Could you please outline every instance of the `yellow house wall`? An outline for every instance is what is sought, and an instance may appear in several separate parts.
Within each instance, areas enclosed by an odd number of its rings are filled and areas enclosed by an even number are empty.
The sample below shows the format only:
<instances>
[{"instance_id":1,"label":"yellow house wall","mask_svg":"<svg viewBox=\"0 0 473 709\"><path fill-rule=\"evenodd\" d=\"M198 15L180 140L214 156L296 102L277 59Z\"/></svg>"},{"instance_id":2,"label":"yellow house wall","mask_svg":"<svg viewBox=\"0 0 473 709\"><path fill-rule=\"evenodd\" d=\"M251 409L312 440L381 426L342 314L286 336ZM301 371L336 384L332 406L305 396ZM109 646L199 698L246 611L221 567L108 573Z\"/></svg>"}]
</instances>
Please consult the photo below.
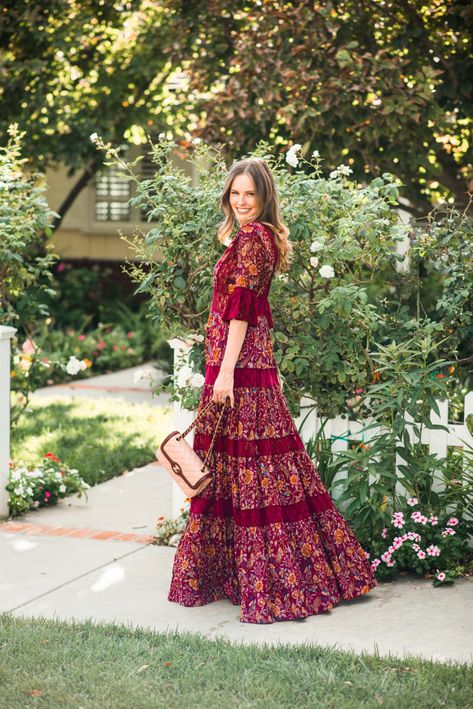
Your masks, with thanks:
<instances>
[{"instance_id":1,"label":"yellow house wall","mask_svg":"<svg viewBox=\"0 0 473 709\"><path fill-rule=\"evenodd\" d=\"M55 252L63 259L88 259L92 260L121 261L134 258L135 254L119 235L118 231L130 238L137 227L145 232L151 226L145 222L96 222L94 213L95 207L95 188L93 182L83 189L69 209L60 227L51 238ZM81 172L77 171L73 177L68 177L66 167L46 170L48 204L56 212L80 176ZM195 181L193 165L174 156L175 162ZM134 155L129 156L133 159Z\"/></svg>"}]
</instances>

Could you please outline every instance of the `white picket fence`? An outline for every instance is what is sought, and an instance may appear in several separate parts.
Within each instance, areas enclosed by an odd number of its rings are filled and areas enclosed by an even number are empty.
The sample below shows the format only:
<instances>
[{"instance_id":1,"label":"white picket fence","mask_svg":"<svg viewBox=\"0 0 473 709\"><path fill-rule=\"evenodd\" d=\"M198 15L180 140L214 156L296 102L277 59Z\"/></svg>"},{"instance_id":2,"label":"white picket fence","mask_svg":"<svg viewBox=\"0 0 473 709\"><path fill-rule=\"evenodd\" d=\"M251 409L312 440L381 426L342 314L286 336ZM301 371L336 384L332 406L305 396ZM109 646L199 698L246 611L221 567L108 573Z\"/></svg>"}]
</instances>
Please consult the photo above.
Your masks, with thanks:
<instances>
[{"instance_id":1,"label":"white picket fence","mask_svg":"<svg viewBox=\"0 0 473 709\"><path fill-rule=\"evenodd\" d=\"M430 420L432 424L445 426L449 430L422 428L420 442L426 445L429 453L435 454L440 458L446 457L449 447L464 449L471 447L470 453L473 454L473 438L467 425L467 416L473 413L473 390L466 395L464 402L464 419L462 423L449 423L448 414L448 400L437 400L439 416L431 409ZM336 452L347 450L351 442L361 442L368 444L382 432L381 426L373 426L366 431L362 430L373 422L368 419L361 421L352 420L342 415L326 421L323 432L324 438L332 438L332 449ZM306 416L307 417L300 431L302 439L306 442L320 431L323 424L317 413L316 408L307 415L314 403L305 396L301 400L301 414L295 421L299 429ZM419 442L413 428L414 420L407 414L405 419L407 429L411 442ZM434 475L433 489L437 490L442 488L442 480ZM398 466L406 463L398 454L396 460L396 468L399 475ZM465 468L473 463L465 455L463 464ZM398 483L397 491L403 487Z\"/></svg>"}]
</instances>

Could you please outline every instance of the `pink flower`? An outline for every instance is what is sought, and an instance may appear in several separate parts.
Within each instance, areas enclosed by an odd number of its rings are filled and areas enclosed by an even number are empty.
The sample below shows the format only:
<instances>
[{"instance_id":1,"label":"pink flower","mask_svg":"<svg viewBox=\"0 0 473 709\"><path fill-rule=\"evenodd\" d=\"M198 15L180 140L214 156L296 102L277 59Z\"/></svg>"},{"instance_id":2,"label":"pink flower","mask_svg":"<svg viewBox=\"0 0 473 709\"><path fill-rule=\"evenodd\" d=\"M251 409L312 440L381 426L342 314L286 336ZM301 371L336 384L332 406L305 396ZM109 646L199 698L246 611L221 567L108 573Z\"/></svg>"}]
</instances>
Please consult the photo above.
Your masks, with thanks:
<instances>
[{"instance_id":1,"label":"pink flower","mask_svg":"<svg viewBox=\"0 0 473 709\"><path fill-rule=\"evenodd\" d=\"M392 560L391 560L387 562L387 566L392 567L394 566L396 562Z\"/></svg>"},{"instance_id":2,"label":"pink flower","mask_svg":"<svg viewBox=\"0 0 473 709\"><path fill-rule=\"evenodd\" d=\"M134 335L134 333L132 332L128 332L127 335L129 338L133 337Z\"/></svg>"},{"instance_id":3,"label":"pink flower","mask_svg":"<svg viewBox=\"0 0 473 709\"><path fill-rule=\"evenodd\" d=\"M447 529L442 530L441 534L443 538L444 537L451 535L452 536L456 534L455 530L449 527L445 528Z\"/></svg>"},{"instance_id":4,"label":"pink flower","mask_svg":"<svg viewBox=\"0 0 473 709\"><path fill-rule=\"evenodd\" d=\"M83 334L79 335L78 339L81 341L85 340L86 338L87 337Z\"/></svg>"},{"instance_id":5,"label":"pink flower","mask_svg":"<svg viewBox=\"0 0 473 709\"><path fill-rule=\"evenodd\" d=\"M370 553L365 550L365 552L366 558L370 558Z\"/></svg>"},{"instance_id":6,"label":"pink flower","mask_svg":"<svg viewBox=\"0 0 473 709\"><path fill-rule=\"evenodd\" d=\"M445 576L446 577L444 572L439 572L441 573L438 573L436 578L440 581L441 581L445 580Z\"/></svg>"},{"instance_id":7,"label":"pink flower","mask_svg":"<svg viewBox=\"0 0 473 709\"><path fill-rule=\"evenodd\" d=\"M388 529L386 528L384 528L381 533L381 536L384 538L386 538L388 533Z\"/></svg>"},{"instance_id":8,"label":"pink flower","mask_svg":"<svg viewBox=\"0 0 473 709\"><path fill-rule=\"evenodd\" d=\"M22 346L22 350L24 354L33 354L36 350L36 348L34 342L31 338L27 338L23 344Z\"/></svg>"},{"instance_id":9,"label":"pink flower","mask_svg":"<svg viewBox=\"0 0 473 709\"><path fill-rule=\"evenodd\" d=\"M420 559L424 559L426 557L426 553L422 550L419 550L417 553L418 558Z\"/></svg>"},{"instance_id":10,"label":"pink flower","mask_svg":"<svg viewBox=\"0 0 473 709\"><path fill-rule=\"evenodd\" d=\"M421 517L422 517L421 513L418 511L416 511L411 514L411 518L416 522L419 522Z\"/></svg>"},{"instance_id":11,"label":"pink flower","mask_svg":"<svg viewBox=\"0 0 473 709\"><path fill-rule=\"evenodd\" d=\"M392 521L393 525L397 528L402 528L404 524L403 513L401 512L395 512L392 517Z\"/></svg>"},{"instance_id":12,"label":"pink flower","mask_svg":"<svg viewBox=\"0 0 473 709\"><path fill-rule=\"evenodd\" d=\"M58 273L62 272L65 268L65 264L62 262L60 263L59 263L57 267L57 271Z\"/></svg>"},{"instance_id":13,"label":"pink flower","mask_svg":"<svg viewBox=\"0 0 473 709\"><path fill-rule=\"evenodd\" d=\"M407 504L411 506L418 504L418 499L414 497L409 497L407 500Z\"/></svg>"},{"instance_id":14,"label":"pink flower","mask_svg":"<svg viewBox=\"0 0 473 709\"><path fill-rule=\"evenodd\" d=\"M428 518L426 516L422 515L421 515L418 521L424 525L428 522Z\"/></svg>"},{"instance_id":15,"label":"pink flower","mask_svg":"<svg viewBox=\"0 0 473 709\"><path fill-rule=\"evenodd\" d=\"M51 498L51 494L50 491L46 490L44 494L44 499L47 500L48 500L50 496Z\"/></svg>"},{"instance_id":16,"label":"pink flower","mask_svg":"<svg viewBox=\"0 0 473 709\"><path fill-rule=\"evenodd\" d=\"M420 547L417 543L414 543L411 545L414 550L417 551L421 548Z\"/></svg>"},{"instance_id":17,"label":"pink flower","mask_svg":"<svg viewBox=\"0 0 473 709\"><path fill-rule=\"evenodd\" d=\"M438 524L438 517L431 515L431 518L430 516L429 520L432 526Z\"/></svg>"},{"instance_id":18,"label":"pink flower","mask_svg":"<svg viewBox=\"0 0 473 709\"><path fill-rule=\"evenodd\" d=\"M101 339L97 345L97 349L103 349L106 345L105 341L102 340Z\"/></svg>"},{"instance_id":19,"label":"pink flower","mask_svg":"<svg viewBox=\"0 0 473 709\"><path fill-rule=\"evenodd\" d=\"M456 526L459 522L457 518L456 517L452 517L448 520L447 525L450 526Z\"/></svg>"},{"instance_id":20,"label":"pink flower","mask_svg":"<svg viewBox=\"0 0 473 709\"><path fill-rule=\"evenodd\" d=\"M376 570L376 569L381 562L381 560L377 558L371 562L371 566L372 570Z\"/></svg>"},{"instance_id":21,"label":"pink flower","mask_svg":"<svg viewBox=\"0 0 473 709\"><path fill-rule=\"evenodd\" d=\"M391 558L391 555L388 550L381 555L381 559L387 563Z\"/></svg>"},{"instance_id":22,"label":"pink flower","mask_svg":"<svg viewBox=\"0 0 473 709\"><path fill-rule=\"evenodd\" d=\"M439 556L441 551L439 547L436 545L430 545L426 550L428 555L433 556Z\"/></svg>"},{"instance_id":23,"label":"pink flower","mask_svg":"<svg viewBox=\"0 0 473 709\"><path fill-rule=\"evenodd\" d=\"M119 350L120 349L118 345L113 345L112 349L115 351Z\"/></svg>"}]
</instances>

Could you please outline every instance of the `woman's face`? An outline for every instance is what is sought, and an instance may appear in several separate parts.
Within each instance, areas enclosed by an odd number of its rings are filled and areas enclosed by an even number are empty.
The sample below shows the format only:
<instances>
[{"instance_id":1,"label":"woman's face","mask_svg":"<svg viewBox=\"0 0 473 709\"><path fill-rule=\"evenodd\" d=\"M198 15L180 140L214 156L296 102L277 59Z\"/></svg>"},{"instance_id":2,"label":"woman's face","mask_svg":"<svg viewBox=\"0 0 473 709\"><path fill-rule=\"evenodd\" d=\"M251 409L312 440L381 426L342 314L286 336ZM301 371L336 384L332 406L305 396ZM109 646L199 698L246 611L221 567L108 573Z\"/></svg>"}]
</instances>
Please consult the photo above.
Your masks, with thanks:
<instances>
[{"instance_id":1,"label":"woman's face","mask_svg":"<svg viewBox=\"0 0 473 709\"><path fill-rule=\"evenodd\" d=\"M230 190L230 204L241 227L247 223L254 221L259 215L256 192L253 180L251 176L246 174L240 174L233 181Z\"/></svg>"}]
</instances>

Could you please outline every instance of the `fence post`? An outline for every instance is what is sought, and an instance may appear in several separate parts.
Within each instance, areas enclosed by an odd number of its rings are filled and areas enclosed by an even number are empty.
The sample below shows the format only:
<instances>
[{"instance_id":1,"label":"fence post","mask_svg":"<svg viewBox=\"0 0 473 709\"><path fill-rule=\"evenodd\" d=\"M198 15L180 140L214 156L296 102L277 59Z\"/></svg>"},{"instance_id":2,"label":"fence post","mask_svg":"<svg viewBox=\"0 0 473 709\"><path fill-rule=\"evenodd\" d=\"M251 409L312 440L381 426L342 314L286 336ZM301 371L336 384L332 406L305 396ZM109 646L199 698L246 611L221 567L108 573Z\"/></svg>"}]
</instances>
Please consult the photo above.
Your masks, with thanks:
<instances>
[{"instance_id":1,"label":"fence post","mask_svg":"<svg viewBox=\"0 0 473 709\"><path fill-rule=\"evenodd\" d=\"M14 336L16 332L16 328L5 326L0 326L0 519L6 519L9 514L8 493L6 489L6 485L8 481L10 452L10 361L11 340Z\"/></svg>"},{"instance_id":2,"label":"fence post","mask_svg":"<svg viewBox=\"0 0 473 709\"><path fill-rule=\"evenodd\" d=\"M167 341L174 352L173 369L173 375L176 381L179 377L180 371L189 366L189 353L192 346L179 338L173 338ZM196 415L196 411L183 408L179 401L173 401L173 429L184 432L194 419ZM175 519L181 514L181 507L185 507L186 496L177 483L172 479L172 518ZM194 428L187 435L185 440L192 446L194 437Z\"/></svg>"}]
</instances>

